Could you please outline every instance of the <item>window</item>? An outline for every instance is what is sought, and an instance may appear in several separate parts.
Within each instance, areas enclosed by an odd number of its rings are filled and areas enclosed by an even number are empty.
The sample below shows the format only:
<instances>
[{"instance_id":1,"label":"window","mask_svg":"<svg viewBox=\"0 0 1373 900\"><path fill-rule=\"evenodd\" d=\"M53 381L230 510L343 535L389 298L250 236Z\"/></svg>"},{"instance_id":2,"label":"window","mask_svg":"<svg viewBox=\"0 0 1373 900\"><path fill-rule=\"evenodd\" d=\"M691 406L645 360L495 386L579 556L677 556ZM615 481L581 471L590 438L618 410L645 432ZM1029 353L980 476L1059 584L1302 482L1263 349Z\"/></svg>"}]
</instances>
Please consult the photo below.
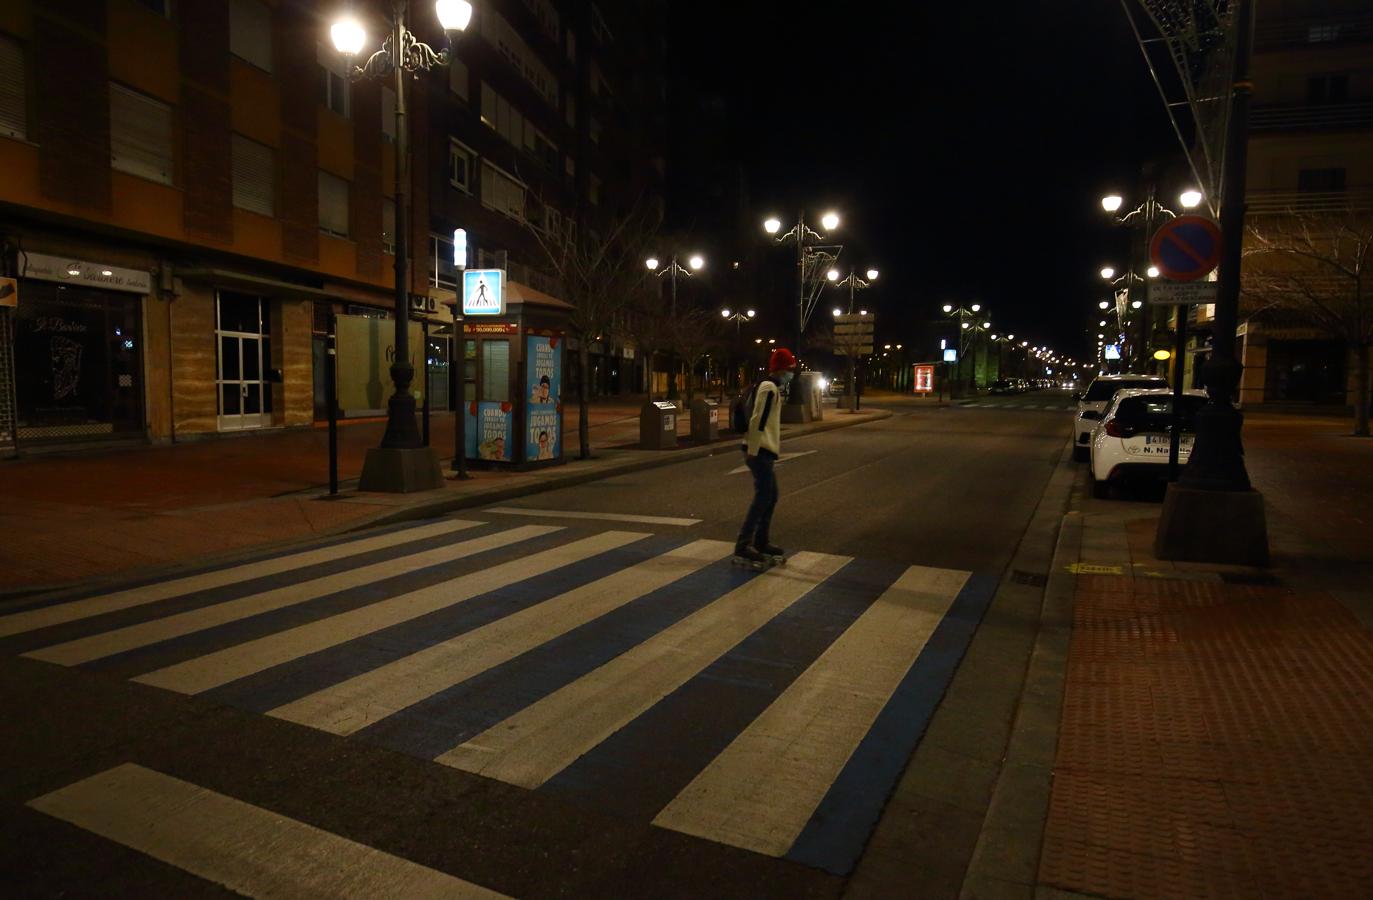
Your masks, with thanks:
<instances>
[{"instance_id":1,"label":"window","mask_svg":"<svg viewBox=\"0 0 1373 900\"><path fill-rule=\"evenodd\" d=\"M1346 188L1346 168L1321 168L1319 169L1300 169L1298 175L1298 192L1343 192Z\"/></svg>"},{"instance_id":2,"label":"window","mask_svg":"<svg viewBox=\"0 0 1373 900\"><path fill-rule=\"evenodd\" d=\"M233 187L233 206L259 213L266 216L274 216L274 174L276 166L273 149L234 133L231 146L231 164Z\"/></svg>"},{"instance_id":3,"label":"window","mask_svg":"<svg viewBox=\"0 0 1373 900\"><path fill-rule=\"evenodd\" d=\"M524 116L503 97L483 81L480 116L483 123L497 131L502 137L517 148L532 149L531 139L528 134L530 128Z\"/></svg>"},{"instance_id":4,"label":"window","mask_svg":"<svg viewBox=\"0 0 1373 900\"><path fill-rule=\"evenodd\" d=\"M0 35L0 137L25 139L27 134L26 95L26 78L24 54L19 43L5 35Z\"/></svg>"},{"instance_id":5,"label":"window","mask_svg":"<svg viewBox=\"0 0 1373 900\"><path fill-rule=\"evenodd\" d=\"M1332 42L1339 39L1342 27L1338 24L1319 24L1308 26L1308 43L1317 43Z\"/></svg>"},{"instance_id":6,"label":"window","mask_svg":"<svg viewBox=\"0 0 1373 900\"><path fill-rule=\"evenodd\" d=\"M493 209L519 221L525 221L525 189L524 185L488 162L482 161L481 203L486 207Z\"/></svg>"},{"instance_id":7,"label":"window","mask_svg":"<svg viewBox=\"0 0 1373 900\"><path fill-rule=\"evenodd\" d=\"M560 23L560 17L553 3L549 0L524 0L525 4L534 14L544 32L556 41L559 33Z\"/></svg>"},{"instance_id":8,"label":"window","mask_svg":"<svg viewBox=\"0 0 1373 900\"><path fill-rule=\"evenodd\" d=\"M469 194L472 192L471 174L473 165L476 158L475 153L469 148L457 141L450 139L449 155L450 175L450 185Z\"/></svg>"},{"instance_id":9,"label":"window","mask_svg":"<svg viewBox=\"0 0 1373 900\"><path fill-rule=\"evenodd\" d=\"M501 14L488 8L479 19L481 35L495 47L513 68L544 97L549 104L556 107L558 100L558 83L551 70L540 60L538 56Z\"/></svg>"},{"instance_id":10,"label":"window","mask_svg":"<svg viewBox=\"0 0 1373 900\"><path fill-rule=\"evenodd\" d=\"M449 66L449 77L450 91L465 102L470 102L470 76L468 68L465 63L458 59L455 55L451 55Z\"/></svg>"},{"instance_id":11,"label":"window","mask_svg":"<svg viewBox=\"0 0 1373 900\"><path fill-rule=\"evenodd\" d=\"M345 238L349 236L349 184L345 180L320 169L318 177L319 229L326 233Z\"/></svg>"},{"instance_id":12,"label":"window","mask_svg":"<svg viewBox=\"0 0 1373 900\"><path fill-rule=\"evenodd\" d=\"M1314 104L1344 103L1348 101L1348 84L1349 78L1347 73L1338 73L1316 76L1308 79L1308 102Z\"/></svg>"},{"instance_id":13,"label":"window","mask_svg":"<svg viewBox=\"0 0 1373 900\"><path fill-rule=\"evenodd\" d=\"M481 372L482 401L491 402L508 402L510 398L509 355L509 340L484 340L481 349Z\"/></svg>"},{"instance_id":14,"label":"window","mask_svg":"<svg viewBox=\"0 0 1373 900\"><path fill-rule=\"evenodd\" d=\"M320 74L320 102L329 109L341 116L346 117L350 116L350 91L345 62L339 53L322 44L317 44L317 58Z\"/></svg>"},{"instance_id":15,"label":"window","mask_svg":"<svg viewBox=\"0 0 1373 900\"><path fill-rule=\"evenodd\" d=\"M384 86L381 93L381 130L388 139L394 142L396 135L396 96L394 90Z\"/></svg>"},{"instance_id":16,"label":"window","mask_svg":"<svg viewBox=\"0 0 1373 900\"><path fill-rule=\"evenodd\" d=\"M576 160L570 156L565 159L565 169L566 173L569 178L576 178Z\"/></svg>"},{"instance_id":17,"label":"window","mask_svg":"<svg viewBox=\"0 0 1373 900\"><path fill-rule=\"evenodd\" d=\"M172 138L171 108L166 103L111 82L110 87L110 134L111 166L116 170L170 185L173 181Z\"/></svg>"},{"instance_id":18,"label":"window","mask_svg":"<svg viewBox=\"0 0 1373 900\"><path fill-rule=\"evenodd\" d=\"M594 205L600 205L601 185L601 179L594 175L589 177L588 182L588 193L589 201Z\"/></svg>"},{"instance_id":19,"label":"window","mask_svg":"<svg viewBox=\"0 0 1373 900\"><path fill-rule=\"evenodd\" d=\"M229 10L230 18L230 48L232 54L267 72L273 72L273 33L270 9L260 0L230 0Z\"/></svg>"},{"instance_id":20,"label":"window","mask_svg":"<svg viewBox=\"0 0 1373 900\"><path fill-rule=\"evenodd\" d=\"M592 117L589 123L589 133L590 139L594 144L599 144L601 136L601 127L600 123L596 118Z\"/></svg>"},{"instance_id":21,"label":"window","mask_svg":"<svg viewBox=\"0 0 1373 900\"><path fill-rule=\"evenodd\" d=\"M396 251L396 208L394 200L389 198L383 198L382 215L382 244L385 252L394 255Z\"/></svg>"},{"instance_id":22,"label":"window","mask_svg":"<svg viewBox=\"0 0 1373 900\"><path fill-rule=\"evenodd\" d=\"M569 61L575 62L577 57L576 46L576 35L573 31L569 29L566 34L566 54Z\"/></svg>"},{"instance_id":23,"label":"window","mask_svg":"<svg viewBox=\"0 0 1373 900\"><path fill-rule=\"evenodd\" d=\"M577 109L575 96L569 93L566 98L565 109L565 116L567 124L570 128L575 128L577 124Z\"/></svg>"}]
</instances>

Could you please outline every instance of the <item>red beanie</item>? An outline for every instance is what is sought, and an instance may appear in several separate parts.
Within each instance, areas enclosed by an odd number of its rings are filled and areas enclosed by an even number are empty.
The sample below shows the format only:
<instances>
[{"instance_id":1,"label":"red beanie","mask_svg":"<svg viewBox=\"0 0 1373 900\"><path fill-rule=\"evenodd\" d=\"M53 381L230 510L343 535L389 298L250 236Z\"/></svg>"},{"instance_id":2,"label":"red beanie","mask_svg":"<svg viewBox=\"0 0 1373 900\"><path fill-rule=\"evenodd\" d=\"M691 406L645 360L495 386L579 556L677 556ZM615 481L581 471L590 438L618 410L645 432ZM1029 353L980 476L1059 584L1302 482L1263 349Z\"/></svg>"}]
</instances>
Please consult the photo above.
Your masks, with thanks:
<instances>
[{"instance_id":1,"label":"red beanie","mask_svg":"<svg viewBox=\"0 0 1373 900\"><path fill-rule=\"evenodd\" d=\"M796 368L797 362L795 357L792 352L785 348L777 348L771 352L768 366L769 372L778 372Z\"/></svg>"}]
</instances>

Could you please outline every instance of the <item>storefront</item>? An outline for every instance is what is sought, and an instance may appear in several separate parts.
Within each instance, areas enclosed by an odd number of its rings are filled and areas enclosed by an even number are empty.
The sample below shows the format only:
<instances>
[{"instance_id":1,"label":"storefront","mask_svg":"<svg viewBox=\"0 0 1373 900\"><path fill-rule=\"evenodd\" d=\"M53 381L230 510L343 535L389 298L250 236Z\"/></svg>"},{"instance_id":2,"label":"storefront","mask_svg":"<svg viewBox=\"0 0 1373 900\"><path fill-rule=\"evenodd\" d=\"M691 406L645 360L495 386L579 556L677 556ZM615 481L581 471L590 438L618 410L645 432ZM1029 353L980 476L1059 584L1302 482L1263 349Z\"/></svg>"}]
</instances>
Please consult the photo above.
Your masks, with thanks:
<instances>
[{"instance_id":1,"label":"storefront","mask_svg":"<svg viewBox=\"0 0 1373 900\"><path fill-rule=\"evenodd\" d=\"M18 302L13 311L13 357L17 431L20 444L145 437L142 302L151 289L149 272L28 252L20 256Z\"/></svg>"}]
</instances>

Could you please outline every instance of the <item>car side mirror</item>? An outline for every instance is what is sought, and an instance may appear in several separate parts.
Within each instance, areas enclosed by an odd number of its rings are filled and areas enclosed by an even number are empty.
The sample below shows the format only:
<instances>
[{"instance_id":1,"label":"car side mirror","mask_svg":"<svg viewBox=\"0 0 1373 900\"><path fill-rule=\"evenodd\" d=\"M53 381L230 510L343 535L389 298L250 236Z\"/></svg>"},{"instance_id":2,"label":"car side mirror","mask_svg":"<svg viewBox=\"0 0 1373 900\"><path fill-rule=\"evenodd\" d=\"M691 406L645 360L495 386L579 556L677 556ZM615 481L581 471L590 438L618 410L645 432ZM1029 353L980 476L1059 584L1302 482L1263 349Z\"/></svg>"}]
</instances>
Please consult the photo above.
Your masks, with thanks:
<instances>
[{"instance_id":1,"label":"car side mirror","mask_svg":"<svg viewBox=\"0 0 1373 900\"><path fill-rule=\"evenodd\" d=\"M1081 417L1084 419L1099 420L1102 418L1102 414L1098 412L1090 410L1081 412Z\"/></svg>"}]
</instances>

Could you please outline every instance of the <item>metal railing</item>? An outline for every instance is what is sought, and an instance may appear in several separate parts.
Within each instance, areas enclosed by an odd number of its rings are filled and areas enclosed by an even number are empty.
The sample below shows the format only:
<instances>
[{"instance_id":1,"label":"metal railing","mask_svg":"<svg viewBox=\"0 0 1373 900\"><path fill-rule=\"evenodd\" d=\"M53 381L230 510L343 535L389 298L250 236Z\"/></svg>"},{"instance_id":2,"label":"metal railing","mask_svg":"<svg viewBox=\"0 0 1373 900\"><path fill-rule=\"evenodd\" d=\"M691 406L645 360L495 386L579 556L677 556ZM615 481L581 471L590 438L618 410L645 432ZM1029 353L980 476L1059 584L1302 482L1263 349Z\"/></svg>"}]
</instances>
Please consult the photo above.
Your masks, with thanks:
<instances>
[{"instance_id":1,"label":"metal railing","mask_svg":"<svg viewBox=\"0 0 1373 900\"><path fill-rule=\"evenodd\" d=\"M1255 131L1286 130L1331 129L1373 127L1373 102L1351 102L1346 103L1258 106L1252 109L1250 115L1250 128Z\"/></svg>"},{"instance_id":2,"label":"metal railing","mask_svg":"<svg viewBox=\"0 0 1373 900\"><path fill-rule=\"evenodd\" d=\"M1308 46L1315 47L1333 44L1366 41L1373 41L1373 12L1357 12L1343 15L1258 22L1255 28L1255 50L1260 51Z\"/></svg>"},{"instance_id":3,"label":"metal railing","mask_svg":"<svg viewBox=\"0 0 1373 900\"><path fill-rule=\"evenodd\" d=\"M1360 212L1373 210L1373 186L1351 188L1345 191L1317 192L1266 190L1251 190L1246 193L1247 214L1328 213Z\"/></svg>"}]
</instances>

